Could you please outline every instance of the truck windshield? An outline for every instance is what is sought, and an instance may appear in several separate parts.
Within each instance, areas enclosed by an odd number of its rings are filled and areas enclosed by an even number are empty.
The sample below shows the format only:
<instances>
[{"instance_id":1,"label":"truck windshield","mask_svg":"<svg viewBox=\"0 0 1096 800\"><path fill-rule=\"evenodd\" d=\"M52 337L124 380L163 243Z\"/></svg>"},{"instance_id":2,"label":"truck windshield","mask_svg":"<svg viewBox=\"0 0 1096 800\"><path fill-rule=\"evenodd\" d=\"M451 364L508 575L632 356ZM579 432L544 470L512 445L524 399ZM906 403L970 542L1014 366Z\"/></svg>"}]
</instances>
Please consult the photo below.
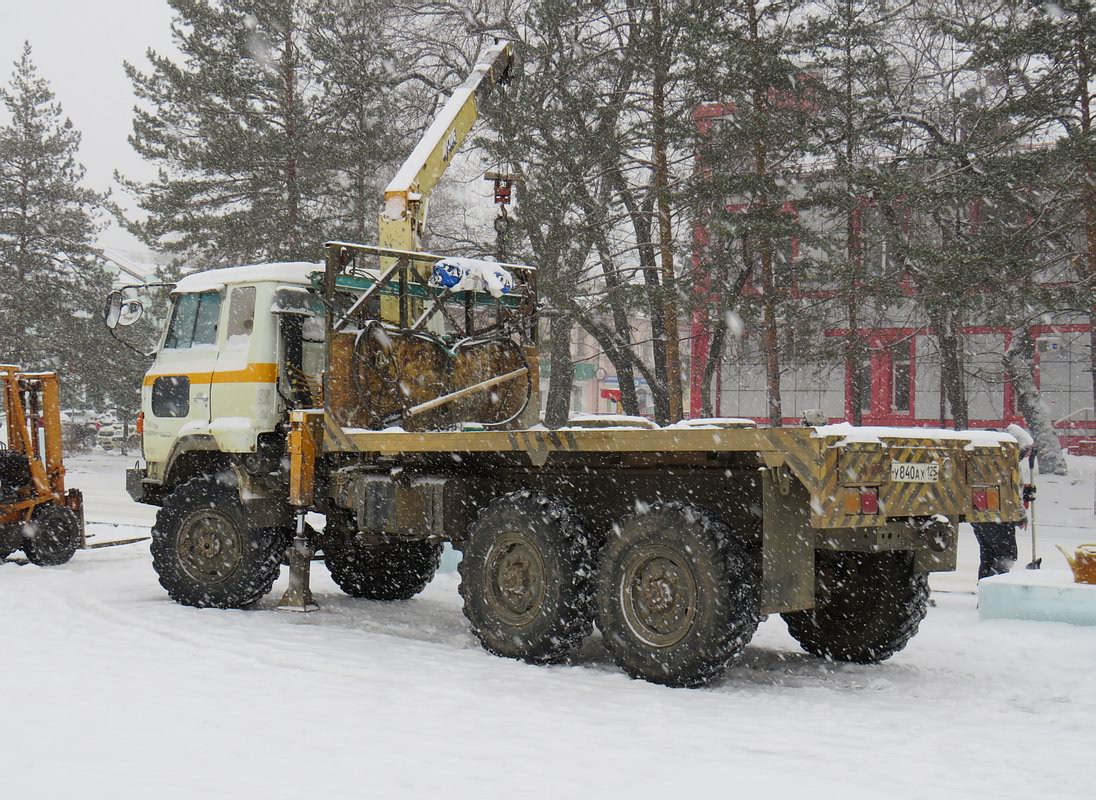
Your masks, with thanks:
<instances>
[{"instance_id":1,"label":"truck windshield","mask_svg":"<svg viewBox=\"0 0 1096 800\"><path fill-rule=\"evenodd\" d=\"M175 304L167 336L165 340L164 349L186 349L196 345L212 345L216 343L218 325L220 316L221 296L219 292L213 291L196 294L185 294L178 297Z\"/></svg>"}]
</instances>

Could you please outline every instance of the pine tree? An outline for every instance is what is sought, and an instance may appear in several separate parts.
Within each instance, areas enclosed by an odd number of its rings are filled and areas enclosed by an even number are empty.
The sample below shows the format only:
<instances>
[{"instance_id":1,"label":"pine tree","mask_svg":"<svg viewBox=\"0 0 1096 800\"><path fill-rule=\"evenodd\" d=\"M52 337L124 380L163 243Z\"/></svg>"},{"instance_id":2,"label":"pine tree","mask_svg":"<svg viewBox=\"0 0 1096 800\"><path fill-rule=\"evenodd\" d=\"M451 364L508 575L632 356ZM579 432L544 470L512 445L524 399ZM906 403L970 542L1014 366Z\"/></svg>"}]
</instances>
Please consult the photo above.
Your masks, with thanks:
<instances>
[{"instance_id":1,"label":"pine tree","mask_svg":"<svg viewBox=\"0 0 1096 800\"><path fill-rule=\"evenodd\" d=\"M328 171L323 185L325 237L370 242L376 239L377 215L385 184L413 143L421 121L407 112L408 102L404 85L409 77L401 71L401 59L387 33L400 21L394 17L389 0L316 0L307 27L306 42L314 61L327 124L322 138L316 143L318 160Z\"/></svg>"},{"instance_id":2,"label":"pine tree","mask_svg":"<svg viewBox=\"0 0 1096 800\"><path fill-rule=\"evenodd\" d=\"M47 82L38 75L26 43L8 88L0 90L0 98L10 119L0 130L0 362L19 364L27 368L59 370L66 402L72 403L82 395L88 403L100 401L105 392L104 381L114 365L103 346L105 335L97 314L111 280L93 243L102 227L103 196L82 186L85 170L76 160L81 137L64 114Z\"/></svg>"},{"instance_id":3,"label":"pine tree","mask_svg":"<svg viewBox=\"0 0 1096 800\"><path fill-rule=\"evenodd\" d=\"M1027 0L996 9L996 13L963 30L960 35L974 50L974 64L991 73L1008 94L1002 110L1007 122L1033 142L1055 144L1045 161L1042 185L1052 189L1053 202L1044 210L1047 221L1053 220L1066 233L1047 249L1053 259L1072 253L1073 281L1091 323L1096 320L1096 116L1092 87L1096 74L1096 11L1091 0L1065 0L1049 3ZM1096 324L1089 335L1093 392L1096 399Z\"/></svg>"},{"instance_id":4,"label":"pine tree","mask_svg":"<svg viewBox=\"0 0 1096 800\"><path fill-rule=\"evenodd\" d=\"M699 150L702 167L697 173L694 196L710 230L717 231L723 243L715 248L720 255L742 251L739 281L722 280L722 303L728 310L741 301L729 292L751 285L758 289L756 300L765 365L768 418L773 427L781 425L781 325L791 318L793 267L783 245L804 236L800 225L784 204L789 199L788 178L796 176L800 165L818 146L811 136L814 79L807 47L805 4L800 0L743 0L717 11L708 18L708 36L696 38L693 54L697 92L720 103L727 112L704 133Z\"/></svg>"},{"instance_id":5,"label":"pine tree","mask_svg":"<svg viewBox=\"0 0 1096 800\"><path fill-rule=\"evenodd\" d=\"M813 271L827 290L834 291L839 305L832 321L845 329L840 353L851 384L851 421L856 425L862 422L861 393L869 388L861 385L869 349L860 329L871 327L880 308L899 299L901 280L884 257L876 201L880 192L880 168L893 153L897 141L892 128L884 123L889 112L886 89L895 72L890 45L889 20L893 13L889 0L822 0L819 5L820 14L807 26L806 37L817 79L811 84L812 134L821 143L824 168L816 175L804 178L805 195L798 204L801 212L810 213L818 222L813 229L803 231L803 243L817 257L800 259L801 269Z\"/></svg>"},{"instance_id":6,"label":"pine tree","mask_svg":"<svg viewBox=\"0 0 1096 800\"><path fill-rule=\"evenodd\" d=\"M1093 142L1090 55L1096 43L1096 18L1090 2L1080 1L1059 4L1003 3L972 13L966 24L954 24L954 36L970 54L968 71L986 78L981 91L996 100L983 122L1007 142L989 162L984 174L996 177L997 192L982 202L992 225L985 226L994 285L992 299L981 312L986 318L1015 329L1003 361L1021 411L1037 439L1041 471L1065 475L1067 466L1034 377L1035 349L1028 326L1049 315L1093 316L1096 274L1096 147ZM1096 367L1096 333L1092 333L1089 344Z\"/></svg>"},{"instance_id":7,"label":"pine tree","mask_svg":"<svg viewBox=\"0 0 1096 800\"><path fill-rule=\"evenodd\" d=\"M320 143L325 135L322 97L312 89L315 71L304 39L311 3L306 0L168 0L176 15L172 27L181 62L149 50L150 72L126 63L126 69L141 104L136 110L131 144L143 157L160 165L159 178L149 183L122 180L149 216L132 228L152 247L206 264L237 263L268 259L315 259L324 234L323 197L327 173Z\"/></svg>"}]
</instances>

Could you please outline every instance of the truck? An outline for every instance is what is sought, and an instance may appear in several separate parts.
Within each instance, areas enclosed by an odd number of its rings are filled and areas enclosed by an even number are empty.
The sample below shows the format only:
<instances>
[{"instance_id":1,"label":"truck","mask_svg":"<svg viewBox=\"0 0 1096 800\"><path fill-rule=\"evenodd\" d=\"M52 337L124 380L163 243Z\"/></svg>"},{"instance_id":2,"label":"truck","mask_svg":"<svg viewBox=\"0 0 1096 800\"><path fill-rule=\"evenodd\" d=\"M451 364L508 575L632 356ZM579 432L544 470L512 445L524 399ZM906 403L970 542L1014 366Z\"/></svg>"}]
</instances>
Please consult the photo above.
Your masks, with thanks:
<instances>
[{"instance_id":1,"label":"truck","mask_svg":"<svg viewBox=\"0 0 1096 800\"><path fill-rule=\"evenodd\" d=\"M1015 439L1003 433L820 425L768 429L749 420L707 419L660 426L638 417L578 418L555 430L540 422L539 314L535 266L431 255L419 246L426 196L469 129L483 84L498 84L510 68L508 45L490 50L386 191L379 246L337 241L325 243L323 263L279 263L224 268L187 275L171 291L172 308L142 387L142 462L126 473L131 497L158 507L150 553L161 584L174 601L196 607L243 608L268 594L288 558L290 578L281 608L314 609L308 578L311 560L320 553L334 582L350 596L377 601L407 601L432 581L445 542L460 552L460 594L471 631L488 652L533 663L565 662L596 627L612 659L631 676L670 686L703 686L724 673L768 614L781 614L801 647L815 656L861 663L881 662L906 646L927 611L929 573L955 569L958 523L1021 519L1019 453ZM127 298L116 291L105 312L116 324ZM322 529L307 524L308 513L324 515Z\"/></svg>"}]
</instances>

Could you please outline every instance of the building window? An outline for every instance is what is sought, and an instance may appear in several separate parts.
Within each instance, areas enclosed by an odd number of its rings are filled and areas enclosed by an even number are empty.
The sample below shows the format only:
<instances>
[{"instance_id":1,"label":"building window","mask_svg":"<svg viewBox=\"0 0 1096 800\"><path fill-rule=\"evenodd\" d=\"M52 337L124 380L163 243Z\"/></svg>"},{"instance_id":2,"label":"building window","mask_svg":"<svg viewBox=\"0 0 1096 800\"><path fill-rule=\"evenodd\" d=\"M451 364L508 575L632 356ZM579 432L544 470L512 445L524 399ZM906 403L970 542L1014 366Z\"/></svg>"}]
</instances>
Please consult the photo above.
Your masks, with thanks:
<instances>
[{"instance_id":1,"label":"building window","mask_svg":"<svg viewBox=\"0 0 1096 800\"><path fill-rule=\"evenodd\" d=\"M894 349L892 356L892 409L896 412L909 413L911 406L911 367L908 344Z\"/></svg>"},{"instance_id":2,"label":"building window","mask_svg":"<svg viewBox=\"0 0 1096 800\"><path fill-rule=\"evenodd\" d=\"M862 414L870 414L872 409L871 403L872 397L872 366L870 361L866 361L858 367L854 376L853 394Z\"/></svg>"}]
</instances>

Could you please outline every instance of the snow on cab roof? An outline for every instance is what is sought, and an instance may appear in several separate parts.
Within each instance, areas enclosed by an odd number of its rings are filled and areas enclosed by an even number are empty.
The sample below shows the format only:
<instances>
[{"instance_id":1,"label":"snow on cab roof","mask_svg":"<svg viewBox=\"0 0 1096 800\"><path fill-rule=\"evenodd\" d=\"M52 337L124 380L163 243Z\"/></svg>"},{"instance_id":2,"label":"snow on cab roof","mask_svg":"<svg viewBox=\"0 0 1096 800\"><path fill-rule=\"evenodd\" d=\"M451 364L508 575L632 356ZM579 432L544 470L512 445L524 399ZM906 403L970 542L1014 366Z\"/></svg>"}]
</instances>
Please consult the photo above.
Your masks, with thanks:
<instances>
[{"instance_id":1,"label":"snow on cab roof","mask_svg":"<svg viewBox=\"0 0 1096 800\"><path fill-rule=\"evenodd\" d=\"M173 293L187 293L218 290L228 284L268 281L302 284L310 284L309 276L313 273L324 269L320 262L280 262L223 268L193 273L185 276L174 286Z\"/></svg>"}]
</instances>

